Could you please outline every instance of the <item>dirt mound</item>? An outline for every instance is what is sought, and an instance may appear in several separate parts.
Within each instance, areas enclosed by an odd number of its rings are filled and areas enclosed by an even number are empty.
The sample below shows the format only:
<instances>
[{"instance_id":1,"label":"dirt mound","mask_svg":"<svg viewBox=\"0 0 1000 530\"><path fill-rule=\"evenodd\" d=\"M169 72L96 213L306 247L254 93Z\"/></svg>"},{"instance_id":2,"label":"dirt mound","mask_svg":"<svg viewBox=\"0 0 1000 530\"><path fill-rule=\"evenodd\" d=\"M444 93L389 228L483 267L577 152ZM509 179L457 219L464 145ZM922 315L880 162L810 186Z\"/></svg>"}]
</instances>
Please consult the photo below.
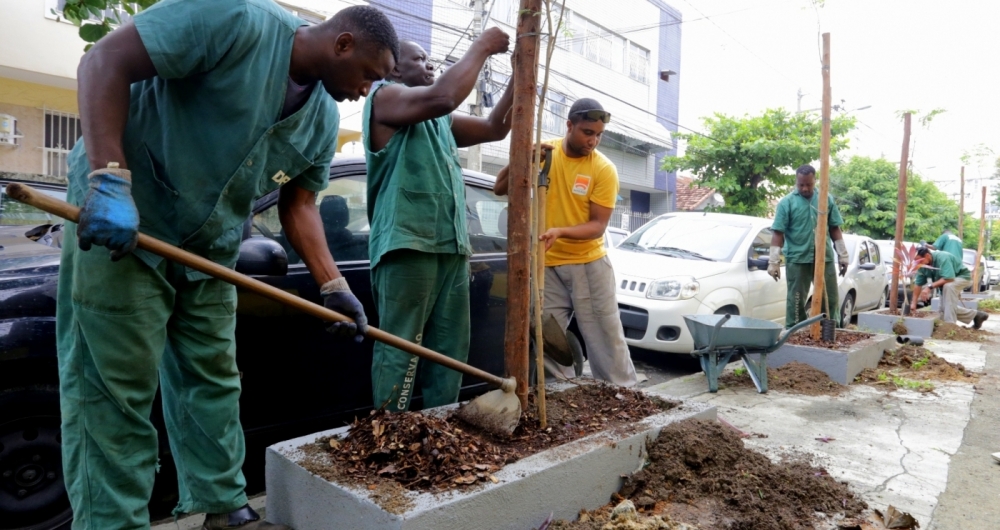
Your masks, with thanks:
<instances>
[{"instance_id":1,"label":"dirt mound","mask_svg":"<svg viewBox=\"0 0 1000 530\"><path fill-rule=\"evenodd\" d=\"M627 425L677 405L650 397L638 391L602 384L586 384L565 391L549 394L547 402L548 428L542 431L533 406L522 417L520 425L511 437L500 437L482 431L457 419L435 417L415 412L397 413L373 411L368 417L354 421L346 437L339 439L324 438L305 448L305 456L300 462L306 469L328 480L347 481L367 485L373 492L382 481L393 481L406 489L437 492L497 480L492 474L505 465L553 446L564 444L593 433Z\"/></svg>"},{"instance_id":2,"label":"dirt mound","mask_svg":"<svg viewBox=\"0 0 1000 530\"><path fill-rule=\"evenodd\" d=\"M734 431L714 422L688 420L667 426L649 446L649 465L627 478L615 501L630 499L646 516L659 515L673 521L693 525L703 530L811 530L818 519L815 512L831 515L841 513L850 518L859 517L868 506L853 494L844 483L837 482L822 469L801 461L788 461L776 464L763 454L747 449ZM607 508L583 514L584 522L560 522L552 529L581 530L601 529L600 520L608 521Z\"/></svg>"},{"instance_id":3,"label":"dirt mound","mask_svg":"<svg viewBox=\"0 0 1000 530\"><path fill-rule=\"evenodd\" d=\"M877 369L866 369L854 381L874 386L882 386L911 389L921 391L933 391L933 386L927 380L976 382L979 375L968 370L961 364L949 362L925 348L911 345L905 345L893 350L886 350Z\"/></svg>"},{"instance_id":4,"label":"dirt mound","mask_svg":"<svg viewBox=\"0 0 1000 530\"><path fill-rule=\"evenodd\" d=\"M953 323L946 323L938 320L935 324L932 338L942 340L966 341L971 342L979 342L991 340L995 335L992 333L982 329L977 330L970 327L961 326Z\"/></svg>"},{"instance_id":5,"label":"dirt mound","mask_svg":"<svg viewBox=\"0 0 1000 530\"><path fill-rule=\"evenodd\" d=\"M790 337L786 343L791 344L822 348L841 350L847 350L853 345L857 343L871 338L873 334L861 332L857 332L842 330L837 330L835 334L835 342L830 343L822 340L814 340L807 329L795 333Z\"/></svg>"},{"instance_id":6,"label":"dirt mound","mask_svg":"<svg viewBox=\"0 0 1000 530\"><path fill-rule=\"evenodd\" d=\"M768 391L781 391L794 394L815 395L838 395L848 388L832 381L826 373L809 365L795 361L776 368L768 368ZM720 384L730 388L756 388L746 369L724 374L718 378Z\"/></svg>"},{"instance_id":7,"label":"dirt mound","mask_svg":"<svg viewBox=\"0 0 1000 530\"><path fill-rule=\"evenodd\" d=\"M902 317L904 316L908 318L931 319L940 318L941 314L930 310L928 308L918 310L915 312L908 312L905 316L898 310L886 309L873 312L882 315L890 315Z\"/></svg>"}]
</instances>

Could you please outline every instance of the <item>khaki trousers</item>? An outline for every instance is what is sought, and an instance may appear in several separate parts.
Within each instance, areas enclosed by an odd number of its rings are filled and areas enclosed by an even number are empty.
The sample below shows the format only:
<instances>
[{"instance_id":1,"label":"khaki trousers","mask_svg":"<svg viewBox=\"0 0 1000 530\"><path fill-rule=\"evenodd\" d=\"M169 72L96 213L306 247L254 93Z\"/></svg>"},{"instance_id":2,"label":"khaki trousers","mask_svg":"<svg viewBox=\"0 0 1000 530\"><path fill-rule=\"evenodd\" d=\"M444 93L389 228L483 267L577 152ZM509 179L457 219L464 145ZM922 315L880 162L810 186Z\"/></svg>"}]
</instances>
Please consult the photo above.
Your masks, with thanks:
<instances>
[{"instance_id":1,"label":"khaki trousers","mask_svg":"<svg viewBox=\"0 0 1000 530\"><path fill-rule=\"evenodd\" d=\"M943 321L949 323L954 323L960 321L967 324L972 322L978 311L961 306L960 297L961 292L972 284L971 280L962 278L955 278L954 281L946 283L942 286L942 298L941 302L943 313Z\"/></svg>"},{"instance_id":2,"label":"khaki trousers","mask_svg":"<svg viewBox=\"0 0 1000 530\"><path fill-rule=\"evenodd\" d=\"M564 331L574 316L585 342L588 359L594 377L617 385L629 387L637 384L637 377L624 336L615 291L615 277L609 258L605 256L590 263L546 267L544 299L544 313L553 315ZM573 367L563 367L546 358L546 367L551 372L558 372L568 377L573 377Z\"/></svg>"}]
</instances>

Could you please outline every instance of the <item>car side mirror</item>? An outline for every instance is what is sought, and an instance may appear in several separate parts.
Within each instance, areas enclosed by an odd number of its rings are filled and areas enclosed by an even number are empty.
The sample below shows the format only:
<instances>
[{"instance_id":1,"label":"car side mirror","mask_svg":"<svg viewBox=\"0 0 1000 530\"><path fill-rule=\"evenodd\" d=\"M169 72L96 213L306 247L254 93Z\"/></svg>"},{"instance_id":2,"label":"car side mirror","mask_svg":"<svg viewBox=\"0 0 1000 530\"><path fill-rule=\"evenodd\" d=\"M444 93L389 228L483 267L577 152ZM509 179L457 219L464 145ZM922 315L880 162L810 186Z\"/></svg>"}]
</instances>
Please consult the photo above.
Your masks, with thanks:
<instances>
[{"instance_id":1,"label":"car side mirror","mask_svg":"<svg viewBox=\"0 0 1000 530\"><path fill-rule=\"evenodd\" d=\"M748 258L748 270L767 270L768 266L768 259L760 259Z\"/></svg>"},{"instance_id":2,"label":"car side mirror","mask_svg":"<svg viewBox=\"0 0 1000 530\"><path fill-rule=\"evenodd\" d=\"M869 271L875 270L877 266L875 264L871 263L864 263L866 264L862 264L858 267L862 270Z\"/></svg>"},{"instance_id":3,"label":"car side mirror","mask_svg":"<svg viewBox=\"0 0 1000 530\"><path fill-rule=\"evenodd\" d=\"M236 266L236 271L243 274L250 275L282 276L287 274L288 266L288 256L284 249L277 241L264 237L253 237L243 241L240 246L239 257Z\"/></svg>"}]
</instances>

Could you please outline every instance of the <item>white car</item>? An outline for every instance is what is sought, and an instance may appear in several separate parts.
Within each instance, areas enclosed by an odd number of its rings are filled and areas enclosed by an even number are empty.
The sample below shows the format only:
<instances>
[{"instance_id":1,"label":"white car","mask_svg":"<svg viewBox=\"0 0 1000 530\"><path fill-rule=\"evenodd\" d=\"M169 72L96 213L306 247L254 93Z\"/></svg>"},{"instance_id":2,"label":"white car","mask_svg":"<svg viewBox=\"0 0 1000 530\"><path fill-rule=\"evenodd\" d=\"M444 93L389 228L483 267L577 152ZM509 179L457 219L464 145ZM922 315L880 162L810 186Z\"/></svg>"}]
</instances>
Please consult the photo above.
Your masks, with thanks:
<instances>
[{"instance_id":1,"label":"white car","mask_svg":"<svg viewBox=\"0 0 1000 530\"><path fill-rule=\"evenodd\" d=\"M784 324L786 297L786 281L774 281L766 272L771 239L771 220L739 215L695 212L679 212L662 215L642 226L610 253L616 276L617 298L627 343L640 348L675 353L690 353L693 349L693 341L683 319L684 315L724 313L754 317Z\"/></svg>"},{"instance_id":2,"label":"white car","mask_svg":"<svg viewBox=\"0 0 1000 530\"><path fill-rule=\"evenodd\" d=\"M850 234L844 234L844 242L849 254L849 265L846 274L841 277L838 270L838 292L841 322L837 325L844 328L851 323L852 317L862 311L880 309L885 306L889 291L886 268L880 247L875 241L866 237ZM890 258L889 265L890 269L892 263ZM810 288L810 298L813 293ZM891 270L887 272L891 276Z\"/></svg>"},{"instance_id":3,"label":"white car","mask_svg":"<svg viewBox=\"0 0 1000 530\"><path fill-rule=\"evenodd\" d=\"M987 260L987 270L989 274L989 283L992 285L1000 284L1000 261Z\"/></svg>"},{"instance_id":4,"label":"white car","mask_svg":"<svg viewBox=\"0 0 1000 530\"><path fill-rule=\"evenodd\" d=\"M604 239L604 245L606 249L610 250L614 249L629 236L629 232L623 229L607 226Z\"/></svg>"}]
</instances>

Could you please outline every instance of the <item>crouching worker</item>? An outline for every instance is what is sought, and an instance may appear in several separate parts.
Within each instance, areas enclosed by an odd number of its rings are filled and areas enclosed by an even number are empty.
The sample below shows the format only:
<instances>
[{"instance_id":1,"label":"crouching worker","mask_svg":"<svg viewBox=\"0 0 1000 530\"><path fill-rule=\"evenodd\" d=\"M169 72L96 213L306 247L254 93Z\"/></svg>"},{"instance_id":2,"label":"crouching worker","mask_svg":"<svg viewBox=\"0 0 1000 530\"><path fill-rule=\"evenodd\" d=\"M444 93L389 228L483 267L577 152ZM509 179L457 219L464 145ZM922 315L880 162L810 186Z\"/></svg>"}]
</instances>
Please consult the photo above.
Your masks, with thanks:
<instances>
[{"instance_id":1,"label":"crouching worker","mask_svg":"<svg viewBox=\"0 0 1000 530\"><path fill-rule=\"evenodd\" d=\"M988 317L987 313L967 308L961 305L960 292L972 285L970 270L958 258L946 251L934 251L922 246L917 252L917 261L922 264L917 273L910 310L915 312L918 301L922 295L927 296L936 288L942 288L941 304L944 322L953 323L960 321L971 325L977 330Z\"/></svg>"}]
</instances>

